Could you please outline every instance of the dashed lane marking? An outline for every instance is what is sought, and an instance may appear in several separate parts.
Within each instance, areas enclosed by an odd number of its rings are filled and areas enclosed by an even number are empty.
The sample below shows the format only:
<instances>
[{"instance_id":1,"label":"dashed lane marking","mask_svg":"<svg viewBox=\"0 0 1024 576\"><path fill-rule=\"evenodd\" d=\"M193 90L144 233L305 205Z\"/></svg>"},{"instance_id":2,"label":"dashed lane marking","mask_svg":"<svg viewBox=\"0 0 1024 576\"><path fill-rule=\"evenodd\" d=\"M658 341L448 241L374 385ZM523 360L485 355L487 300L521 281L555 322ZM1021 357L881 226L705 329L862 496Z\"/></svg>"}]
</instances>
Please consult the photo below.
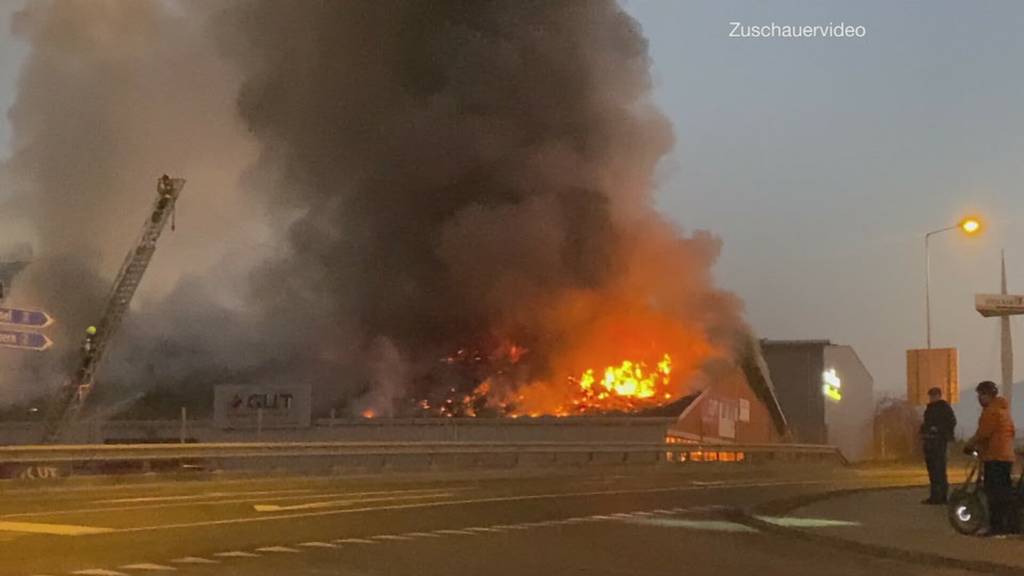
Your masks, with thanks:
<instances>
[{"instance_id":1,"label":"dashed lane marking","mask_svg":"<svg viewBox=\"0 0 1024 576\"><path fill-rule=\"evenodd\" d=\"M378 540L391 541L410 541L415 539L407 536L395 535L378 535L371 538Z\"/></svg>"},{"instance_id":2,"label":"dashed lane marking","mask_svg":"<svg viewBox=\"0 0 1024 576\"><path fill-rule=\"evenodd\" d=\"M349 498L338 500L320 501L293 505L257 504L252 507L257 512L274 512L336 508L349 505L370 502L384 502L400 500L410 500L451 497L454 493L441 491L419 494L405 494L394 496L371 498Z\"/></svg>"},{"instance_id":3,"label":"dashed lane marking","mask_svg":"<svg viewBox=\"0 0 1024 576\"><path fill-rule=\"evenodd\" d=\"M128 576L127 574L111 570L101 569L86 569L77 571L71 573L80 576Z\"/></svg>"},{"instance_id":4,"label":"dashed lane marking","mask_svg":"<svg viewBox=\"0 0 1024 576\"><path fill-rule=\"evenodd\" d=\"M249 552L241 551L230 551L228 552L215 553L214 556L225 558L251 558L260 557L260 555Z\"/></svg>"},{"instance_id":5,"label":"dashed lane marking","mask_svg":"<svg viewBox=\"0 0 1024 576\"><path fill-rule=\"evenodd\" d=\"M404 534L404 535L412 537L423 538L441 538L441 535L427 532L412 532Z\"/></svg>"},{"instance_id":6,"label":"dashed lane marking","mask_svg":"<svg viewBox=\"0 0 1024 576\"><path fill-rule=\"evenodd\" d=\"M198 494L166 496L155 496L111 499L97 500L95 502L101 504L120 504L137 503L160 502L172 502L179 501L198 500L214 498L250 496L263 496L283 494L312 493L315 489L288 489L283 490L244 491L234 492L209 492Z\"/></svg>"},{"instance_id":7,"label":"dashed lane marking","mask_svg":"<svg viewBox=\"0 0 1024 576\"><path fill-rule=\"evenodd\" d=\"M444 529L442 530L436 530L433 532L437 534L450 535L476 535L476 533L464 530L448 529Z\"/></svg>"},{"instance_id":8,"label":"dashed lane marking","mask_svg":"<svg viewBox=\"0 0 1024 576\"><path fill-rule=\"evenodd\" d=\"M300 553L300 550L295 549L284 546L269 546L267 547L262 547L255 549L259 552L286 553Z\"/></svg>"},{"instance_id":9,"label":"dashed lane marking","mask_svg":"<svg viewBox=\"0 0 1024 576\"><path fill-rule=\"evenodd\" d=\"M119 567L124 570L151 571L177 571L175 567L151 563L140 563L136 564L132 564Z\"/></svg>"},{"instance_id":10,"label":"dashed lane marking","mask_svg":"<svg viewBox=\"0 0 1024 576\"><path fill-rule=\"evenodd\" d=\"M315 541L305 542L298 545L300 546L310 548L338 548L335 544L325 542Z\"/></svg>"},{"instance_id":11,"label":"dashed lane marking","mask_svg":"<svg viewBox=\"0 0 1024 576\"><path fill-rule=\"evenodd\" d=\"M177 501L162 503L153 503L137 505L83 508L12 513L0 515L0 518L14 518L49 517L59 515L70 515L88 513L146 510L182 507L184 506L242 504L268 500L266 496L249 496L240 498L222 499L208 502L186 501ZM338 498L343 497L367 502L366 496L385 496L411 495L429 492L439 492L439 488L396 490L384 491L354 492L305 493L272 497L268 499L274 501L289 501L316 498ZM445 489L449 492L465 492L466 488L453 487Z\"/></svg>"},{"instance_id":12,"label":"dashed lane marking","mask_svg":"<svg viewBox=\"0 0 1024 576\"><path fill-rule=\"evenodd\" d=\"M464 530L483 533L500 533L503 531L495 527L469 527Z\"/></svg>"},{"instance_id":13,"label":"dashed lane marking","mask_svg":"<svg viewBox=\"0 0 1024 576\"><path fill-rule=\"evenodd\" d=\"M357 538L348 538L335 540L333 542L344 544L351 544L374 545L379 543L372 540Z\"/></svg>"},{"instance_id":14,"label":"dashed lane marking","mask_svg":"<svg viewBox=\"0 0 1024 576\"><path fill-rule=\"evenodd\" d=\"M0 521L0 531L5 531L66 536L77 536L99 534L116 531L114 529L98 527L63 524L36 523L20 522Z\"/></svg>"},{"instance_id":15,"label":"dashed lane marking","mask_svg":"<svg viewBox=\"0 0 1024 576\"><path fill-rule=\"evenodd\" d=\"M172 563L187 564L205 565L214 564L219 564L219 562L217 561L201 557L188 556L171 560Z\"/></svg>"}]
</instances>

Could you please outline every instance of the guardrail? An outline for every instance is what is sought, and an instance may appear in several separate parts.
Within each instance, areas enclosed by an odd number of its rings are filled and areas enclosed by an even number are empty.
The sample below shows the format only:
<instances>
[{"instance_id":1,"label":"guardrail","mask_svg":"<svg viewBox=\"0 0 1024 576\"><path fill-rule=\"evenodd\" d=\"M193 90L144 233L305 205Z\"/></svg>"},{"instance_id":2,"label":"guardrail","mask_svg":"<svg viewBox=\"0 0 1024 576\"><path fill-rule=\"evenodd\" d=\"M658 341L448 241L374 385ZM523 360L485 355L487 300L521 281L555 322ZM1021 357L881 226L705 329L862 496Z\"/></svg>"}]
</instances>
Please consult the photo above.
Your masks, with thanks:
<instances>
[{"instance_id":1,"label":"guardrail","mask_svg":"<svg viewBox=\"0 0 1024 576\"><path fill-rule=\"evenodd\" d=\"M463 443L363 443L305 442L301 443L232 443L16 446L0 447L0 467L6 470L5 477L26 477L22 470L29 470L28 476L43 477L140 471L185 469L326 469L399 470L453 468L514 468L524 466L577 466L625 464L642 465L701 463L755 463L769 461L826 461L846 463L838 448L830 446L790 444L765 444L729 445L725 444L540 442L518 443L485 442Z\"/></svg>"}]
</instances>

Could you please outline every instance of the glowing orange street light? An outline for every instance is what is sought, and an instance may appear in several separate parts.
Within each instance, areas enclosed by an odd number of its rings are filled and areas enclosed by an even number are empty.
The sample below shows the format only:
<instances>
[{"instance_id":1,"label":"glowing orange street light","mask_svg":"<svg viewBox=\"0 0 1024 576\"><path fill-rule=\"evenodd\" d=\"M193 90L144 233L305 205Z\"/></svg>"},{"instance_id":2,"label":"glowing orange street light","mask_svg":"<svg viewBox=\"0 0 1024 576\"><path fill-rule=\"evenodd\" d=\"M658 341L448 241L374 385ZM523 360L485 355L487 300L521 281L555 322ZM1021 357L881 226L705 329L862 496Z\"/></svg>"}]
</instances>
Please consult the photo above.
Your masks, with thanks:
<instances>
[{"instance_id":1,"label":"glowing orange street light","mask_svg":"<svg viewBox=\"0 0 1024 576\"><path fill-rule=\"evenodd\" d=\"M973 217L968 217L961 221L958 226L965 234L972 235L981 231L982 225L978 219Z\"/></svg>"},{"instance_id":2,"label":"glowing orange street light","mask_svg":"<svg viewBox=\"0 0 1024 576\"><path fill-rule=\"evenodd\" d=\"M926 324L927 348L932 349L931 330L930 293L930 258L929 245L931 236L944 232L956 229L959 229L967 235L972 236L981 232L982 228L981 221L976 217L964 217L958 224L935 230L928 232L925 236L926 268Z\"/></svg>"}]
</instances>

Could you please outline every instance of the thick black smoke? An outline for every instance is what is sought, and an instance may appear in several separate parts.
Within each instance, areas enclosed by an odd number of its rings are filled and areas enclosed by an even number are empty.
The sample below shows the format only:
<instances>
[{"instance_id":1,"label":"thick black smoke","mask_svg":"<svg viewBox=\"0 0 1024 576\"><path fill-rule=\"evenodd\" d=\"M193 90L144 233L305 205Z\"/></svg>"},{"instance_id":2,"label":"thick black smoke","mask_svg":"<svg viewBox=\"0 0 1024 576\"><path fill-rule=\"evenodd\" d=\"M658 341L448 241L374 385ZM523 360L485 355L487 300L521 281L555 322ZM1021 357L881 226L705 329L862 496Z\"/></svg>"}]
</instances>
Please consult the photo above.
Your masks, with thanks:
<instances>
[{"instance_id":1,"label":"thick black smoke","mask_svg":"<svg viewBox=\"0 0 1024 576\"><path fill-rule=\"evenodd\" d=\"M128 188L166 171L190 179L181 206L223 206L220 221L195 213L200 241L226 263L234 258L219 236L219 221L271 222L261 237L277 249L259 251L244 296L234 297L238 282L199 268L183 253L153 264L174 269L165 290L134 315L116 362L127 379L220 380L283 378L311 380L327 397L358 397L356 403L384 406L438 366L438 359L462 348L489 350L513 341L530 349L531 380L550 378L582 349L611 348L606 340L659 333L695 350L726 341L741 325L735 299L714 289L709 271L720 246L711 236L683 237L651 207L654 168L673 143L670 123L650 104L650 61L646 41L637 23L613 0L400 1L396 0L165 2L99 2L55 3L36 0L27 15L32 52L12 115L19 150L7 168L23 182L44 250L118 260L129 241L116 207L129 204ZM55 84L63 90L41 105L32 98ZM71 130L71 141L50 150L57 131ZM80 217L99 218L96 241ZM108 264L84 264L85 270L108 276ZM136 135L130 148L117 143L122 133Z\"/></svg>"}]
</instances>

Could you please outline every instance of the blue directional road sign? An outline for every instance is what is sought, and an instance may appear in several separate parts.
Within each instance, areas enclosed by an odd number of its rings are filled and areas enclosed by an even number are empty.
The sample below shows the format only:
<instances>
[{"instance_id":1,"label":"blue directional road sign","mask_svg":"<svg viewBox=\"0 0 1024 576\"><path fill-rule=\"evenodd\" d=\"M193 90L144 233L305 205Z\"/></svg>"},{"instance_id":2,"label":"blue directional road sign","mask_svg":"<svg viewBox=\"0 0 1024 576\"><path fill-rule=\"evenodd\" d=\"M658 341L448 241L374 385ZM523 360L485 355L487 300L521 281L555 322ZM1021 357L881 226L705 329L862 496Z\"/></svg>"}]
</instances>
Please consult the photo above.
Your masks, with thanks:
<instances>
[{"instance_id":1,"label":"blue directional road sign","mask_svg":"<svg viewBox=\"0 0 1024 576\"><path fill-rule=\"evenodd\" d=\"M27 332L12 330L0 329L0 347L38 351L44 351L51 347L53 343L48 337L43 334L32 332Z\"/></svg>"},{"instance_id":2,"label":"blue directional road sign","mask_svg":"<svg viewBox=\"0 0 1024 576\"><path fill-rule=\"evenodd\" d=\"M40 328L44 328L50 325L54 321L49 315L42 311L0 307L0 324L4 324Z\"/></svg>"}]
</instances>

